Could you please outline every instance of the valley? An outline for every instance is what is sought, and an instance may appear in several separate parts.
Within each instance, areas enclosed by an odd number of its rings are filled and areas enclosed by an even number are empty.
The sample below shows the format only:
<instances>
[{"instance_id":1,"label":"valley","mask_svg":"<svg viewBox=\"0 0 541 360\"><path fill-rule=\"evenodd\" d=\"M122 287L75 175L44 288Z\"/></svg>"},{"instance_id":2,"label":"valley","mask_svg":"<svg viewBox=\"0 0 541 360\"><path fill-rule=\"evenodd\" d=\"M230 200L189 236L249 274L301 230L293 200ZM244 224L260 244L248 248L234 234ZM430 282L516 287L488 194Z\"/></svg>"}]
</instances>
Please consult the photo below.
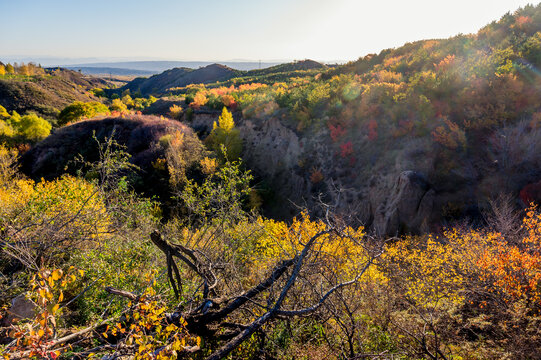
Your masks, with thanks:
<instances>
[{"instance_id":1,"label":"valley","mask_svg":"<svg viewBox=\"0 0 541 360\"><path fill-rule=\"evenodd\" d=\"M63 67L45 67L31 63L0 62L0 358L9 359L308 359L538 359L541 346L541 215L538 205L541 198L541 4L525 6L469 34L410 42L337 65L308 59L286 62L131 61L90 63Z\"/></svg>"}]
</instances>

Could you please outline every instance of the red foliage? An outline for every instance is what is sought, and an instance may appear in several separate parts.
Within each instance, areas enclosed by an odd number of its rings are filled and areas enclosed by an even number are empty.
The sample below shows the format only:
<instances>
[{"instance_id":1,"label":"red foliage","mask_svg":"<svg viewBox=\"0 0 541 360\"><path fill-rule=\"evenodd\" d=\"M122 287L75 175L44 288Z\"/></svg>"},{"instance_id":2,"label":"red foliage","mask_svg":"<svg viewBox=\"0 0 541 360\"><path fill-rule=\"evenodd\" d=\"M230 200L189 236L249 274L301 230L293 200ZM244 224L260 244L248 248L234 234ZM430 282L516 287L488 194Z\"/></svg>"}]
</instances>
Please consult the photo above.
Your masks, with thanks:
<instances>
[{"instance_id":1,"label":"red foliage","mask_svg":"<svg viewBox=\"0 0 541 360\"><path fill-rule=\"evenodd\" d=\"M541 201L541 181L538 182L529 184L522 188L522 189L519 194L520 199L525 203L523 204L530 204L531 202L535 202L540 203Z\"/></svg>"},{"instance_id":2,"label":"red foliage","mask_svg":"<svg viewBox=\"0 0 541 360\"><path fill-rule=\"evenodd\" d=\"M350 140L349 142L340 145L341 151L340 155L343 158L349 157L353 152L353 146Z\"/></svg>"},{"instance_id":3,"label":"red foliage","mask_svg":"<svg viewBox=\"0 0 541 360\"><path fill-rule=\"evenodd\" d=\"M338 124L335 126L329 123L328 126L330 132L330 136L333 142L337 142L344 134L345 136L346 130L339 124Z\"/></svg>"},{"instance_id":4,"label":"red foliage","mask_svg":"<svg viewBox=\"0 0 541 360\"><path fill-rule=\"evenodd\" d=\"M532 23L532 18L531 18L528 16L520 16L516 19L515 23L517 27L522 28Z\"/></svg>"}]
</instances>

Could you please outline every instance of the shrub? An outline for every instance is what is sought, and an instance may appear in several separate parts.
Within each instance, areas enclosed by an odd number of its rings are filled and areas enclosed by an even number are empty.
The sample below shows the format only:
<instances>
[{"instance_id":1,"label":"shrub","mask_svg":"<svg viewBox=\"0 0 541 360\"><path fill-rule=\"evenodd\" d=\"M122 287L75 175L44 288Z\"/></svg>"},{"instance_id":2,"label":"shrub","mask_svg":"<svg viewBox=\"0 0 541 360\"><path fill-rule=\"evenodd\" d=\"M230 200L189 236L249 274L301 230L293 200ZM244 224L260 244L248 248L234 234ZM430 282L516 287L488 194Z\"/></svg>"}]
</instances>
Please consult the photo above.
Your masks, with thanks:
<instances>
[{"instance_id":1,"label":"shrub","mask_svg":"<svg viewBox=\"0 0 541 360\"><path fill-rule=\"evenodd\" d=\"M183 111L182 107L175 104L169 108L169 114L172 118L176 119L180 119L182 115L182 111Z\"/></svg>"},{"instance_id":2,"label":"shrub","mask_svg":"<svg viewBox=\"0 0 541 360\"><path fill-rule=\"evenodd\" d=\"M58 116L58 125L61 126L74 122L78 121L84 118L91 118L98 115L105 115L109 114L109 109L105 105L98 102L92 102L86 103L77 101L63 109Z\"/></svg>"},{"instance_id":3,"label":"shrub","mask_svg":"<svg viewBox=\"0 0 541 360\"><path fill-rule=\"evenodd\" d=\"M115 112L123 112L127 110L127 106L121 100L117 98L118 99L113 99L112 103L109 107L110 111Z\"/></svg>"},{"instance_id":4,"label":"shrub","mask_svg":"<svg viewBox=\"0 0 541 360\"><path fill-rule=\"evenodd\" d=\"M39 141L47 137L50 133L52 127L50 123L35 114L31 113L23 116L16 126L17 134L23 138L23 139L35 142Z\"/></svg>"}]
</instances>

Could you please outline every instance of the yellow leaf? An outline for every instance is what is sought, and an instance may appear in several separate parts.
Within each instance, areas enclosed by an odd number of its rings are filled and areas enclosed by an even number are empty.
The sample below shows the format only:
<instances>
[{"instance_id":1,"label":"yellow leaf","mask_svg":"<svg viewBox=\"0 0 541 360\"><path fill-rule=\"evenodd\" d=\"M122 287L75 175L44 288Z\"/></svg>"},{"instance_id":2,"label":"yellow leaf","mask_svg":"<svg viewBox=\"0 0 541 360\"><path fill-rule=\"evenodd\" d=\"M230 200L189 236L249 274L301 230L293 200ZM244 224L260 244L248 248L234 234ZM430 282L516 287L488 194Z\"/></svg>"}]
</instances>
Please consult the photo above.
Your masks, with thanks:
<instances>
[{"instance_id":1,"label":"yellow leaf","mask_svg":"<svg viewBox=\"0 0 541 360\"><path fill-rule=\"evenodd\" d=\"M56 269L58 270L53 271L52 276L53 280L59 280L62 276L63 273L61 269Z\"/></svg>"}]
</instances>

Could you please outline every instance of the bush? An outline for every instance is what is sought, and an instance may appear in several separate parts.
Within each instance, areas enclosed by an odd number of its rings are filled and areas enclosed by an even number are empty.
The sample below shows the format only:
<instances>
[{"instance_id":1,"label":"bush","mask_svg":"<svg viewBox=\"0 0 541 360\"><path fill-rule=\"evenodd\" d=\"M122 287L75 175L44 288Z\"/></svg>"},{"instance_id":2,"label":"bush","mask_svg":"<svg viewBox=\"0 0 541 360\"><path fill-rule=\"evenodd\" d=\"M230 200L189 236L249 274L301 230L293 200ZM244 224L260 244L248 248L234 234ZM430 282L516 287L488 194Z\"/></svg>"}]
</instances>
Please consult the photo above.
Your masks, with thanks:
<instances>
[{"instance_id":1,"label":"bush","mask_svg":"<svg viewBox=\"0 0 541 360\"><path fill-rule=\"evenodd\" d=\"M61 126L65 125L69 123L76 122L84 118L91 118L98 115L105 115L109 114L109 110L105 105L98 102L92 102L86 103L77 101L63 109L58 116L58 125Z\"/></svg>"},{"instance_id":2,"label":"bush","mask_svg":"<svg viewBox=\"0 0 541 360\"><path fill-rule=\"evenodd\" d=\"M36 142L41 140L47 137L50 133L52 125L44 119L36 115L31 113L23 116L16 126L17 131L19 136L23 138L32 142Z\"/></svg>"},{"instance_id":3,"label":"bush","mask_svg":"<svg viewBox=\"0 0 541 360\"><path fill-rule=\"evenodd\" d=\"M112 103L109 107L109 109L113 112L123 112L127 110L127 106L121 100L117 98L118 99L113 99Z\"/></svg>"},{"instance_id":4,"label":"bush","mask_svg":"<svg viewBox=\"0 0 541 360\"><path fill-rule=\"evenodd\" d=\"M169 114L171 117L172 118L176 119L180 119L182 115L182 111L183 111L182 107L175 104L169 108Z\"/></svg>"}]
</instances>

